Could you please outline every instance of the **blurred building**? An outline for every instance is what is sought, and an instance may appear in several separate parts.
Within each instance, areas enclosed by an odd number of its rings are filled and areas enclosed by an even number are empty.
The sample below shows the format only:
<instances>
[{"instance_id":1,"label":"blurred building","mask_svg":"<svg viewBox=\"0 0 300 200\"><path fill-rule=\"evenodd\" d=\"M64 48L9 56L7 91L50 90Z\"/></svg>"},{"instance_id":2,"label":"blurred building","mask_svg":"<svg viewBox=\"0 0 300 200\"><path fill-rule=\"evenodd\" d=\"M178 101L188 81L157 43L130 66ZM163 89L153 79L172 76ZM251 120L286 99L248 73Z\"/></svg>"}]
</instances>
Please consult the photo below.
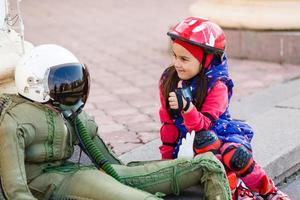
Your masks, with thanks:
<instances>
[{"instance_id":1,"label":"blurred building","mask_svg":"<svg viewBox=\"0 0 300 200\"><path fill-rule=\"evenodd\" d=\"M24 30L21 15L19 11L19 5L20 1L17 0L9 2L9 4L7 0L0 0L0 93L9 92L15 92L14 81L14 69L20 58L24 53L33 47L31 43L24 41L24 37L23 30Z\"/></svg>"}]
</instances>

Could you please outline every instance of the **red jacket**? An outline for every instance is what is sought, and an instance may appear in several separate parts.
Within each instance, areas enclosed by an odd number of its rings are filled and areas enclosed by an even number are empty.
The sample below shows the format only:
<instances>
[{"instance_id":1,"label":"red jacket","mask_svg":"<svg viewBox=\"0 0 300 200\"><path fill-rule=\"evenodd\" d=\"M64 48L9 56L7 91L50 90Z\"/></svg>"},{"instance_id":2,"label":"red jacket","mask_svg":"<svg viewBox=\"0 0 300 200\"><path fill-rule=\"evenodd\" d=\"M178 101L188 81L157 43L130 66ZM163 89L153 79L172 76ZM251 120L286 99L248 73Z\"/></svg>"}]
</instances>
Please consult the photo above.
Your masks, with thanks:
<instances>
[{"instance_id":1,"label":"red jacket","mask_svg":"<svg viewBox=\"0 0 300 200\"><path fill-rule=\"evenodd\" d=\"M184 123L189 132L193 130L197 131L204 130L208 130L212 123L210 118L204 115L207 113L215 119L218 119L221 114L224 113L228 104L228 96L227 87L222 81L218 81L212 89L208 92L207 96L206 96L200 112L195 107L187 113L182 112L183 120L184 118ZM160 96L161 106L159 112L160 119L162 123L162 128L161 126L160 132L161 140L163 144L160 147L160 151L163 159L172 159L172 154L175 147L170 144L175 144L178 137L178 130L174 123L174 121L168 113L166 107L166 103L162 94L162 87L160 87Z\"/></svg>"}]
</instances>

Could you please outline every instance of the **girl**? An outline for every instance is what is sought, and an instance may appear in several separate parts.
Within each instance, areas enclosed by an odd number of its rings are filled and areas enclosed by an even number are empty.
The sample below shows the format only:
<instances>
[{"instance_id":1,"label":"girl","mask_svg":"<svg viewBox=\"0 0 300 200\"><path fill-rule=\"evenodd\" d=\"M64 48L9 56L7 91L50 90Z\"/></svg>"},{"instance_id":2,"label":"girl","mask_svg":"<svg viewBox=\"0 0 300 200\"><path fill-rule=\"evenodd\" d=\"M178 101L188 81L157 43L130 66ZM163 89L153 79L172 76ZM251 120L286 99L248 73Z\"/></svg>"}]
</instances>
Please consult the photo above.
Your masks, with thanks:
<instances>
[{"instance_id":1,"label":"girl","mask_svg":"<svg viewBox=\"0 0 300 200\"><path fill-rule=\"evenodd\" d=\"M249 199L288 200L287 196L276 188L273 182L266 174L259 164L254 161L252 155L252 149L250 143L253 136L252 130L248 125L236 120L232 120L228 111L229 104L232 93L233 83L228 74L227 62L227 58L224 52L226 43L224 31L216 24L203 18L189 17L174 26L168 33L172 40L171 46L174 56L173 65L167 68L162 75L160 81L160 93L161 107L159 112L162 125L160 133L162 142L160 149L163 159L173 159L177 157L178 152L181 141L186 136L187 132L196 131L193 148L196 154L213 151L222 162L229 172L234 172L245 184L247 188L239 186L234 195L236 198L241 199L245 198Z\"/></svg>"}]
</instances>

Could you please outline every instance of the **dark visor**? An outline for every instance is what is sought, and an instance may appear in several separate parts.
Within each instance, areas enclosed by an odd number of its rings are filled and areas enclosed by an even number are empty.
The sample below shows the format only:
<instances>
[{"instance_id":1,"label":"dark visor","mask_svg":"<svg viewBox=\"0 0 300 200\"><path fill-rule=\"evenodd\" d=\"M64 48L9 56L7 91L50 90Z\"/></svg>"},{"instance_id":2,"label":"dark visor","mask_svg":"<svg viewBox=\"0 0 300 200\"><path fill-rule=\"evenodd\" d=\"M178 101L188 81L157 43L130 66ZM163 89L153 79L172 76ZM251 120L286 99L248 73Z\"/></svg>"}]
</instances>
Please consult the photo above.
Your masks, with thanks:
<instances>
[{"instance_id":1,"label":"dark visor","mask_svg":"<svg viewBox=\"0 0 300 200\"><path fill-rule=\"evenodd\" d=\"M73 64L67 64L55 66L50 68L48 79L48 86L52 100L61 104L70 106L71 105L75 105L80 99L85 103L87 99L89 91L89 83L90 85L89 75L88 71L85 66L77 63Z\"/></svg>"}]
</instances>

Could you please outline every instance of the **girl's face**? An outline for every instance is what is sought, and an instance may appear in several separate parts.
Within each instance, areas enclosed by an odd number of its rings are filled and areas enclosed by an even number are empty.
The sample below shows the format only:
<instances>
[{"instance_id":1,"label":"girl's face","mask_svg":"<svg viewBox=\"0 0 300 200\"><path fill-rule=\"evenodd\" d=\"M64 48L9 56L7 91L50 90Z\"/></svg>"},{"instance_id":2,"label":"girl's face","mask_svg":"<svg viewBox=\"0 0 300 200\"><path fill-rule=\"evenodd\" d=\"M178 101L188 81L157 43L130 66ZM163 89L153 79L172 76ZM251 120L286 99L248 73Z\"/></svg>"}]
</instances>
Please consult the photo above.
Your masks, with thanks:
<instances>
[{"instance_id":1,"label":"girl's face","mask_svg":"<svg viewBox=\"0 0 300 200\"><path fill-rule=\"evenodd\" d=\"M177 43L172 43L173 56L173 64L177 72L178 76L181 80L188 80L192 78L199 73L201 69L200 62L187 50L183 47Z\"/></svg>"}]
</instances>

